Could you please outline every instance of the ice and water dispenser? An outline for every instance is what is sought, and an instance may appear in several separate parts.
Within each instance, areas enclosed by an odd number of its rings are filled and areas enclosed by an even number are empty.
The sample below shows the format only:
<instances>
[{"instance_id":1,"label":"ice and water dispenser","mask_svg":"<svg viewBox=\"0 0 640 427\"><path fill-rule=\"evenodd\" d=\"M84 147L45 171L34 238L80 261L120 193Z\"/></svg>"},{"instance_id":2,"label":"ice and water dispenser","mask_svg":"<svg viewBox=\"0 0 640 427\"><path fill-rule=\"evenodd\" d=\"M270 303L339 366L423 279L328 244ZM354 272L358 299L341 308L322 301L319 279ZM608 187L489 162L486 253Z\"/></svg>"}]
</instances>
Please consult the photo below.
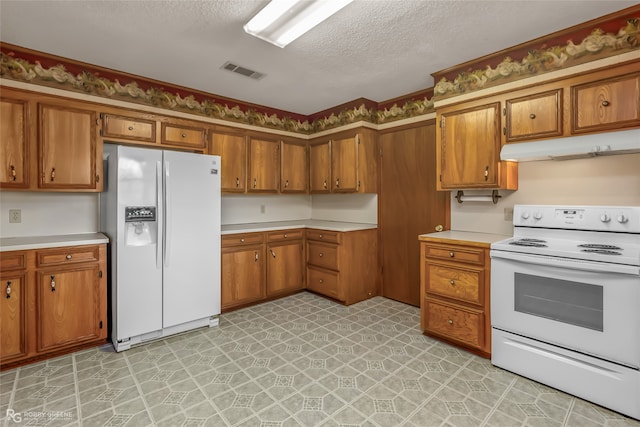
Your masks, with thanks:
<instances>
[{"instance_id":1,"label":"ice and water dispenser","mask_svg":"<svg viewBox=\"0 0 640 427\"><path fill-rule=\"evenodd\" d=\"M130 246L143 246L157 243L157 229L156 206L151 206L141 207L125 207L125 245Z\"/></svg>"}]
</instances>

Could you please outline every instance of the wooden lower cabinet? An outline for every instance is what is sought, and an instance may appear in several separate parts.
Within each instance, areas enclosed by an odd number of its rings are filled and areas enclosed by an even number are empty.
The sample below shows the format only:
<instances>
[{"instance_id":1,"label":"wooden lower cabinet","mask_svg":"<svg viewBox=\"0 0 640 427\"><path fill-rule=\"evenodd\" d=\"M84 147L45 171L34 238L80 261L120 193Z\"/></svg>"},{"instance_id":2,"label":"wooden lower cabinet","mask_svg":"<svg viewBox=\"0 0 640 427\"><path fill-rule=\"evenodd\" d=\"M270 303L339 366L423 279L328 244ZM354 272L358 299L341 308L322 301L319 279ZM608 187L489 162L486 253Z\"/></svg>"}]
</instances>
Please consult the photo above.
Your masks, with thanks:
<instances>
[{"instance_id":1,"label":"wooden lower cabinet","mask_svg":"<svg viewBox=\"0 0 640 427\"><path fill-rule=\"evenodd\" d=\"M489 291L490 271L489 244L473 242L467 244L457 244L426 242L421 242L421 325L424 333L462 347L489 359L491 352L490 297Z\"/></svg>"},{"instance_id":2,"label":"wooden lower cabinet","mask_svg":"<svg viewBox=\"0 0 640 427\"><path fill-rule=\"evenodd\" d=\"M264 276L264 249L262 244L256 245L239 246L230 248L226 247L222 247L222 257L221 272L222 270L221 306L223 310L235 306L261 300L265 297Z\"/></svg>"},{"instance_id":3,"label":"wooden lower cabinet","mask_svg":"<svg viewBox=\"0 0 640 427\"><path fill-rule=\"evenodd\" d=\"M348 305L367 299L378 294L377 243L377 230L373 229L344 232L329 232L310 228L306 231L307 263L307 289L334 299Z\"/></svg>"},{"instance_id":4,"label":"wooden lower cabinet","mask_svg":"<svg viewBox=\"0 0 640 427\"><path fill-rule=\"evenodd\" d=\"M270 296L297 291L305 288L304 265L304 256L303 235L302 230L295 230L287 233L277 232L267 234L269 242L266 255L267 259L267 296Z\"/></svg>"},{"instance_id":5,"label":"wooden lower cabinet","mask_svg":"<svg viewBox=\"0 0 640 427\"><path fill-rule=\"evenodd\" d=\"M51 357L91 345L104 343L107 336L106 244L100 244L20 251L3 252L1 280L3 295L0 304L0 363L3 368Z\"/></svg>"}]
</instances>

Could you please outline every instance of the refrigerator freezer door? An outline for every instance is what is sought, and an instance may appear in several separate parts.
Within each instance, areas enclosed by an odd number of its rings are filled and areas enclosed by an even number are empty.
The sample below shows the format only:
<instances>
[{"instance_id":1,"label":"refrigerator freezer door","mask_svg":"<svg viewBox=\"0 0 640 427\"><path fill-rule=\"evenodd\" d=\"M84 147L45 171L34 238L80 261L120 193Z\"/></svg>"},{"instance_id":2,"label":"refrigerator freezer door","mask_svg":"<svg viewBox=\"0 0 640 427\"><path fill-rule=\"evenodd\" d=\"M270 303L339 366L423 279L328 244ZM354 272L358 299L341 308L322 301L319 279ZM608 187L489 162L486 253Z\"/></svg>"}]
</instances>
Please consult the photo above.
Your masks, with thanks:
<instances>
[{"instance_id":1,"label":"refrigerator freezer door","mask_svg":"<svg viewBox=\"0 0 640 427\"><path fill-rule=\"evenodd\" d=\"M164 270L163 322L165 328L198 319L220 314L220 157L179 152L164 151L165 208L165 250L163 258Z\"/></svg>"},{"instance_id":2,"label":"refrigerator freezer door","mask_svg":"<svg viewBox=\"0 0 640 427\"><path fill-rule=\"evenodd\" d=\"M119 340L155 331L162 329L162 306L163 286L162 267L158 255L161 250L162 234L162 205L157 195L162 195L161 178L162 152L129 147L119 146L117 150L117 212L111 212L117 216L117 256L115 304L114 335ZM138 222L125 222L125 211L127 207L156 207L157 211L155 221ZM109 173L113 172L111 163Z\"/></svg>"}]
</instances>

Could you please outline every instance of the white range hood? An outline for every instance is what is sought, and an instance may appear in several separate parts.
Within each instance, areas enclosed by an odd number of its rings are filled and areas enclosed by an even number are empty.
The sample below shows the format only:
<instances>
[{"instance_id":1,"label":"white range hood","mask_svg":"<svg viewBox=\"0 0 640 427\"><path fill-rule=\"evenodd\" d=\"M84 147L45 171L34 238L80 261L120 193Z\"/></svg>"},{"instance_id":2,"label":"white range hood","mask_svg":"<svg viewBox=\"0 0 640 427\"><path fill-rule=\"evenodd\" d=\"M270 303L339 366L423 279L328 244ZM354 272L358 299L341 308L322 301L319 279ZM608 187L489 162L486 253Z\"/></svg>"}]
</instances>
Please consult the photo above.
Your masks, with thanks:
<instances>
[{"instance_id":1,"label":"white range hood","mask_svg":"<svg viewBox=\"0 0 640 427\"><path fill-rule=\"evenodd\" d=\"M640 153L640 129L629 130L585 135L528 142L505 144L502 149L500 155L501 160L522 162L527 161L554 160L564 160L609 155L636 153Z\"/></svg>"}]
</instances>

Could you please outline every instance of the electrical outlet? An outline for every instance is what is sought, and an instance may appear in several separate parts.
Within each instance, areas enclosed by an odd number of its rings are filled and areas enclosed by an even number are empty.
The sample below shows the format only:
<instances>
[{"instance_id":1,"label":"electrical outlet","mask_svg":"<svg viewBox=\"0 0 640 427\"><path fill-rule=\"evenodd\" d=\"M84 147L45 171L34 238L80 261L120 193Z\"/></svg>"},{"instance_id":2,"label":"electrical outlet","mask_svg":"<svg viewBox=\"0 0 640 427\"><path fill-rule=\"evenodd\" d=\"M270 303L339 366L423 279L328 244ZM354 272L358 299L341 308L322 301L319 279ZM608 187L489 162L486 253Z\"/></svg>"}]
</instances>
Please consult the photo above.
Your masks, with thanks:
<instances>
[{"instance_id":1,"label":"electrical outlet","mask_svg":"<svg viewBox=\"0 0 640 427\"><path fill-rule=\"evenodd\" d=\"M9 212L9 223L21 223L21 210L19 209L10 209Z\"/></svg>"},{"instance_id":2,"label":"electrical outlet","mask_svg":"<svg viewBox=\"0 0 640 427\"><path fill-rule=\"evenodd\" d=\"M504 210L504 220L507 221L513 221L513 208L511 207L505 207Z\"/></svg>"}]
</instances>

